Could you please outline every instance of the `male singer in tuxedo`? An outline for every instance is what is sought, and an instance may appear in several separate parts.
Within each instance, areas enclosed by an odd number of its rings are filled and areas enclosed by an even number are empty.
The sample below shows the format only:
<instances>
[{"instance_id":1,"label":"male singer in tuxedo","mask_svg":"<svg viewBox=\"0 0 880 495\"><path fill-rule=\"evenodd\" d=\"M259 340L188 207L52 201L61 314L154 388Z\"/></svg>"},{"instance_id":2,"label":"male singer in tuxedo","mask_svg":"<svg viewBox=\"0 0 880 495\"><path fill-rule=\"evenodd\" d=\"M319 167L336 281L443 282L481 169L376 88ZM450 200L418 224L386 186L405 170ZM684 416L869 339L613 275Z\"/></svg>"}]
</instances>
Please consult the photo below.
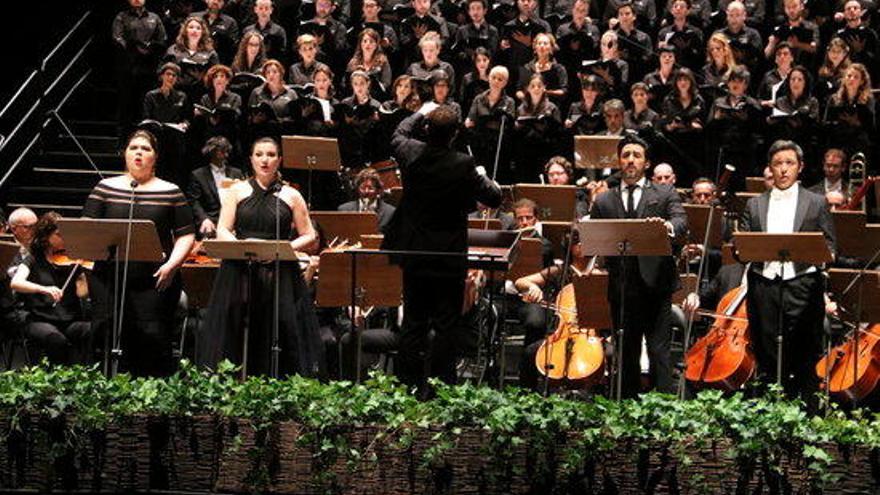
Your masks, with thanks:
<instances>
[{"instance_id":1,"label":"male singer in tuxedo","mask_svg":"<svg viewBox=\"0 0 880 495\"><path fill-rule=\"evenodd\" d=\"M230 142L224 136L215 136L208 139L202 150L203 154L209 162L208 165L195 169L191 174L186 194L192 208L196 225L200 238L211 238L215 235L221 204L219 192L224 179L244 179L243 173L240 169L229 166L227 162L232 149Z\"/></svg>"},{"instance_id":2,"label":"male singer in tuxedo","mask_svg":"<svg viewBox=\"0 0 880 495\"><path fill-rule=\"evenodd\" d=\"M780 294L784 297L782 380L786 391L809 399L818 389L818 380L813 369L821 351L821 338L825 305L823 299L823 278L821 267L797 263L751 263L749 270L747 306L749 315L749 324L760 377L766 382L776 381L777 343ZM798 177L804 166L802 149L792 141L778 140L768 150L769 165L774 181L773 189L748 201L744 212L741 230L774 233L821 232L831 252L835 254L836 242L833 221L823 196L810 191L799 184Z\"/></svg>"},{"instance_id":3,"label":"male singer in tuxedo","mask_svg":"<svg viewBox=\"0 0 880 495\"><path fill-rule=\"evenodd\" d=\"M621 366L623 397L635 397L639 391L641 342L644 335L647 345L652 385L660 391L672 393L674 389L670 351L671 329L671 296L679 284L674 258L670 256L640 256L636 257L607 257L606 264L609 274L608 295L615 327L624 329ZM621 171L621 184L597 196L591 211L591 219L643 219L664 224L670 238L682 236L687 230L686 214L677 191L670 185L653 183L644 176L649 163L647 143L635 135L627 134L618 143L618 158ZM623 301L625 313L620 323L620 306ZM621 301L621 289L625 292Z\"/></svg>"},{"instance_id":4,"label":"male singer in tuxedo","mask_svg":"<svg viewBox=\"0 0 880 495\"><path fill-rule=\"evenodd\" d=\"M465 253L467 249L467 214L476 209L477 200L490 207L499 207L502 198L500 186L478 171L473 158L452 149L451 144L459 127L457 117L451 107L426 103L420 110L400 123L392 138L392 143L401 172L403 196L385 232L383 248L396 250ZM425 386L426 372L447 382L455 382L456 335L452 335L462 310L466 265L465 257L399 257L399 262L403 270L404 319L395 371L406 385L419 385L421 394L431 393ZM433 328L435 335L428 352L428 334ZM415 137L418 129L425 133L425 142Z\"/></svg>"}]
</instances>

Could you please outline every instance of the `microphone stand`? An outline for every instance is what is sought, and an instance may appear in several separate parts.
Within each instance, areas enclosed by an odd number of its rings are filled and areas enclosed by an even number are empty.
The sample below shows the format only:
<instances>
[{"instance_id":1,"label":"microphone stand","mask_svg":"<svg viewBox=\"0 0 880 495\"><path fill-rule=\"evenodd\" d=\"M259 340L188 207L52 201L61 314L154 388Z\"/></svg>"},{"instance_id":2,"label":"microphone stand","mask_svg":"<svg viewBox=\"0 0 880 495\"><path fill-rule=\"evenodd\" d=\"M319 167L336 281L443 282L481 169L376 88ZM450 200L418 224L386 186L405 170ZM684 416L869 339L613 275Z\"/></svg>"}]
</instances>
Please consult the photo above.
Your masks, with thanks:
<instances>
[{"instance_id":1,"label":"microphone stand","mask_svg":"<svg viewBox=\"0 0 880 495\"><path fill-rule=\"evenodd\" d=\"M279 378L280 338L280 300L279 296L280 284L280 252L279 248L280 238L280 193L284 185L279 181L272 185L272 189L275 193L275 249L274 272L273 320L271 354L271 365L270 376L273 378Z\"/></svg>"},{"instance_id":2,"label":"microphone stand","mask_svg":"<svg viewBox=\"0 0 880 495\"><path fill-rule=\"evenodd\" d=\"M128 270L130 263L130 252L132 232L133 216L135 201L135 192L136 188L139 184L135 179L130 182L131 190L130 203L126 236L125 252L123 264L122 287L116 286L114 292L119 294L118 300L115 299L114 305L118 304L118 315L113 332L113 346L111 352L110 377L117 376L119 363L123 352L121 346L124 314L126 299ZM119 265L118 250L115 257L117 280L118 282L118 269ZM114 312L116 312L116 306L114 306Z\"/></svg>"}]
</instances>

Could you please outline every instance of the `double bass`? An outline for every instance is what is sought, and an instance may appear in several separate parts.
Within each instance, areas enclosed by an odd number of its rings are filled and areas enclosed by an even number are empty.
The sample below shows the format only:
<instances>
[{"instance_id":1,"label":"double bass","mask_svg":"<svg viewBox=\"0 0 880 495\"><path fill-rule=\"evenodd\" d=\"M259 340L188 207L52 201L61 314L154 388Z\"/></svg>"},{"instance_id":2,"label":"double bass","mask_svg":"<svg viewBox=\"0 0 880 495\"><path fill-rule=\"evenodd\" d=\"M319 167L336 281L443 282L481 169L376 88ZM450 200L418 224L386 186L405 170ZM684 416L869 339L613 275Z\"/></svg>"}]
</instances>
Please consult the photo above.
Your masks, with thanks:
<instances>
[{"instance_id":1,"label":"double bass","mask_svg":"<svg viewBox=\"0 0 880 495\"><path fill-rule=\"evenodd\" d=\"M750 338L746 305L747 285L742 285L724 294L713 315L716 319L706 335L697 340L687 353L685 360L686 367L685 374L686 379L698 386L716 388L730 391L740 389L755 373L756 361L750 346Z\"/></svg>"}]
</instances>

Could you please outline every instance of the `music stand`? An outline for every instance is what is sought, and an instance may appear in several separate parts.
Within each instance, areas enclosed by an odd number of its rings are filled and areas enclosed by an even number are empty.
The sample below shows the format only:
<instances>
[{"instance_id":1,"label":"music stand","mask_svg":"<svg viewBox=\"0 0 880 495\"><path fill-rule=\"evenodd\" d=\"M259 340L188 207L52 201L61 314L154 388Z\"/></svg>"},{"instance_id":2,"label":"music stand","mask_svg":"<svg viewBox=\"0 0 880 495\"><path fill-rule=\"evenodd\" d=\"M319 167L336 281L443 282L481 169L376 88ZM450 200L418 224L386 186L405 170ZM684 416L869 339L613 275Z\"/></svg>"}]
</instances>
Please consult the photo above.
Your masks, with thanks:
<instances>
[{"instance_id":1,"label":"music stand","mask_svg":"<svg viewBox=\"0 0 880 495\"><path fill-rule=\"evenodd\" d=\"M541 227L542 236L550 241L555 258L560 259L564 259L566 255L564 251L564 243L566 236L572 231L572 220L562 222L546 221L540 223Z\"/></svg>"},{"instance_id":2,"label":"music stand","mask_svg":"<svg viewBox=\"0 0 880 495\"><path fill-rule=\"evenodd\" d=\"M671 248L668 232L665 224L644 219L592 219L576 223L575 226L578 230L582 253L586 256L671 256ZM616 365L615 375L616 383L615 392L616 398L620 400L622 393L622 355L625 321L625 299L626 263L621 263L620 305L616 347Z\"/></svg>"},{"instance_id":3,"label":"music stand","mask_svg":"<svg viewBox=\"0 0 880 495\"><path fill-rule=\"evenodd\" d=\"M358 242L361 236L379 233L377 213L371 212L333 211L315 211L310 213L311 217L321 228L324 239L330 242L335 238L338 242L347 240L351 244Z\"/></svg>"},{"instance_id":4,"label":"music stand","mask_svg":"<svg viewBox=\"0 0 880 495\"><path fill-rule=\"evenodd\" d=\"M874 251L869 247L878 245L872 244L866 242L867 238L867 217L865 213L860 211L849 211L833 210L832 216L837 236L837 248L840 255L857 258L868 258Z\"/></svg>"},{"instance_id":5,"label":"music stand","mask_svg":"<svg viewBox=\"0 0 880 495\"><path fill-rule=\"evenodd\" d=\"M391 263L389 257L383 254L365 253L358 254L356 249L342 251L326 251L320 255L320 276L317 288L316 306L321 307L350 307L350 327L352 334L356 339L356 382L361 383L361 354L362 350L361 333L355 314L355 307L388 307L399 306L402 302L402 272L399 266Z\"/></svg>"},{"instance_id":6,"label":"music stand","mask_svg":"<svg viewBox=\"0 0 880 495\"><path fill-rule=\"evenodd\" d=\"M520 239L518 249L518 255L515 260L511 265L506 278L511 281L515 282L518 278L535 273L541 270L543 266L542 251L542 242L539 238L529 237L524 237Z\"/></svg>"},{"instance_id":7,"label":"music stand","mask_svg":"<svg viewBox=\"0 0 880 495\"><path fill-rule=\"evenodd\" d=\"M476 218L468 218L468 228L471 229L496 230L502 230L502 225L501 220L497 218L488 218L484 219Z\"/></svg>"},{"instance_id":8,"label":"music stand","mask_svg":"<svg viewBox=\"0 0 880 495\"><path fill-rule=\"evenodd\" d=\"M21 246L15 242L0 241L0 266L5 267L9 267L12 261L19 252L21 252Z\"/></svg>"},{"instance_id":9,"label":"music stand","mask_svg":"<svg viewBox=\"0 0 880 495\"><path fill-rule=\"evenodd\" d=\"M689 238L688 242L694 244L703 244L706 237L706 233L710 208L708 205L702 205L684 204L683 206L687 215L688 226L689 230ZM722 243L722 221L724 218L724 209L716 206L712 215L712 223L709 227L710 234L709 239L709 245L705 247L719 248Z\"/></svg>"},{"instance_id":10,"label":"music stand","mask_svg":"<svg viewBox=\"0 0 880 495\"><path fill-rule=\"evenodd\" d=\"M252 322L253 280L253 263L260 261L299 261L298 254L291 246L289 241L283 240L278 241L272 240L205 240L202 246L209 257L224 260L235 260L247 262L248 278L248 285L247 294L248 302L246 310L247 324L244 328L241 377L243 381L247 376L247 371L249 344L249 333ZM273 355L273 363L277 361L280 351L277 342L273 342L271 351ZM278 315L274 315L277 323Z\"/></svg>"},{"instance_id":11,"label":"music stand","mask_svg":"<svg viewBox=\"0 0 880 495\"><path fill-rule=\"evenodd\" d=\"M791 262L819 265L832 261L832 255L822 233L816 232L801 232L786 234L782 234L758 232L735 232L733 238L733 242L739 258L743 262L770 262L777 261L782 263ZM777 324L777 384L781 385L782 381L783 336L784 314L784 300L785 284L780 284L779 314ZM780 278L784 275L781 269Z\"/></svg>"},{"instance_id":12,"label":"music stand","mask_svg":"<svg viewBox=\"0 0 880 495\"><path fill-rule=\"evenodd\" d=\"M575 216L576 195L577 187L568 185L515 184L514 189L514 196L518 199L527 198L533 201L538 205L537 214L539 221L571 221Z\"/></svg>"},{"instance_id":13,"label":"music stand","mask_svg":"<svg viewBox=\"0 0 880 495\"><path fill-rule=\"evenodd\" d=\"M757 193L759 194L765 192L767 189L766 180L762 177L746 177L746 187L745 192L750 193Z\"/></svg>"},{"instance_id":14,"label":"music stand","mask_svg":"<svg viewBox=\"0 0 880 495\"><path fill-rule=\"evenodd\" d=\"M595 170L610 169L615 169L619 168L619 162L617 154L617 145L622 137L618 136L592 136L576 135L574 138L574 148L575 168L582 169L586 169L591 178L595 178Z\"/></svg>"},{"instance_id":15,"label":"music stand","mask_svg":"<svg viewBox=\"0 0 880 495\"><path fill-rule=\"evenodd\" d=\"M298 136L282 136L283 167L308 171L308 188L307 203L311 207L313 171L319 171L338 172L340 168L340 154L337 140L333 138Z\"/></svg>"},{"instance_id":16,"label":"music stand","mask_svg":"<svg viewBox=\"0 0 880 495\"><path fill-rule=\"evenodd\" d=\"M89 260L113 260L114 266L112 330L112 343L110 333L105 333L104 373L112 377L117 374L119 361L122 355L121 341L124 318L125 298L128 265L129 261L142 262L157 262L165 258L153 221L137 219L116 219L62 218L58 220L59 233L64 238L65 248L71 258ZM123 260L123 284L119 285L120 260Z\"/></svg>"}]
</instances>

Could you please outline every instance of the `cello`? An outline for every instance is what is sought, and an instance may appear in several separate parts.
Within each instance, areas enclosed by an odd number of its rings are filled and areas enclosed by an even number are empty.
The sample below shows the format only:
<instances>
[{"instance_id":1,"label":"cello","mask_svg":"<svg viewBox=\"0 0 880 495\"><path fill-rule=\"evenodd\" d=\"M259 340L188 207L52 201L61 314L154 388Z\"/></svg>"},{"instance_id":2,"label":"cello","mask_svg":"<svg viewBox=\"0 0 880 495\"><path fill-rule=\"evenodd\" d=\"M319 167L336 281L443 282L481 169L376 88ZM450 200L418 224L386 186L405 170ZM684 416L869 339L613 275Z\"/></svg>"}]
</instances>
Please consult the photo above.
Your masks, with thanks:
<instances>
[{"instance_id":1,"label":"cello","mask_svg":"<svg viewBox=\"0 0 880 495\"><path fill-rule=\"evenodd\" d=\"M816 374L821 380L826 380L828 391L833 395L840 398L846 398L852 401L858 401L869 395L877 386L880 381L880 337L880 324L874 324L865 329L856 329L845 342L831 349L829 353L818 361L815 367Z\"/></svg>"},{"instance_id":2,"label":"cello","mask_svg":"<svg viewBox=\"0 0 880 495\"><path fill-rule=\"evenodd\" d=\"M747 286L742 285L724 294L713 315L716 319L706 335L697 340L687 353L685 359L685 378L696 385L731 391L741 388L754 374L756 362L753 352L750 347L750 338L746 305Z\"/></svg>"}]
</instances>

